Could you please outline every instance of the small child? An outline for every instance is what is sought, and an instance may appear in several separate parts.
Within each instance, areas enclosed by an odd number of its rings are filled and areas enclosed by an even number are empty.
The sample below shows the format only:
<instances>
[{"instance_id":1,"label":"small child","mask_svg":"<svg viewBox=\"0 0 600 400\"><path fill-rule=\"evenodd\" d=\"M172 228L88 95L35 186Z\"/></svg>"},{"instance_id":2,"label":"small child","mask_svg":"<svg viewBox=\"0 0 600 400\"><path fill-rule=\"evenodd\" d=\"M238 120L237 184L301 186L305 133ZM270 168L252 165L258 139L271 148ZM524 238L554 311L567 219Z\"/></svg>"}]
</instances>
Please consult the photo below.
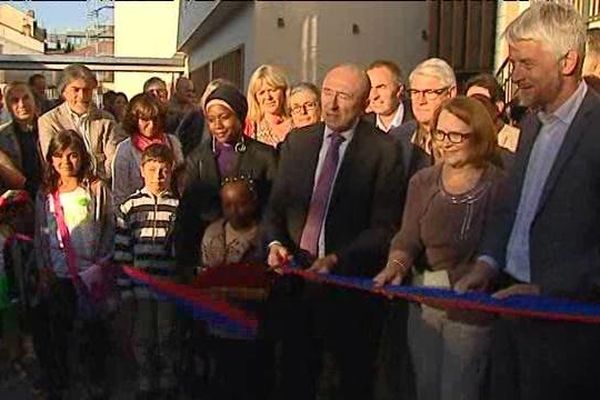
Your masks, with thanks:
<instances>
[{"instance_id":1,"label":"small child","mask_svg":"<svg viewBox=\"0 0 600 400\"><path fill-rule=\"evenodd\" d=\"M224 217L210 224L206 230L202 242L202 255L203 267L207 268L256 260L256 255L258 234L258 198L251 179L245 176L225 178L220 192L221 202Z\"/></svg>"},{"instance_id":2,"label":"small child","mask_svg":"<svg viewBox=\"0 0 600 400\"><path fill-rule=\"evenodd\" d=\"M175 262L172 243L172 231L179 200L169 191L174 163L173 153L169 147L163 144L152 144L143 151L141 161L141 174L144 181L144 187L128 197L117 209L117 231L115 243L115 262L130 265L151 275L167 279L175 279ZM150 398L154 396L165 398L175 395L174 357L175 351L173 343L174 337L175 308L174 304L154 295L145 287L131 284L133 306L134 313L131 317L133 325L133 348L138 367L138 380L139 390L137 398Z\"/></svg>"},{"instance_id":3,"label":"small child","mask_svg":"<svg viewBox=\"0 0 600 400\"><path fill-rule=\"evenodd\" d=\"M258 198L251 179L245 176L239 176L225 179L220 192L222 210L225 217L214 222L206 229L202 242L202 251L203 269L218 268L232 264L258 261L257 253L258 245ZM235 331L225 330L209 322L208 327L211 345L210 351L215 360L216 370L217 389L226 399L251 399L262 398L258 395L260 388L260 369L257 362L259 344L255 341L247 339ZM211 294L218 297L224 296L227 301L243 306L247 312L257 314L267 293L264 287L213 287Z\"/></svg>"}]
</instances>

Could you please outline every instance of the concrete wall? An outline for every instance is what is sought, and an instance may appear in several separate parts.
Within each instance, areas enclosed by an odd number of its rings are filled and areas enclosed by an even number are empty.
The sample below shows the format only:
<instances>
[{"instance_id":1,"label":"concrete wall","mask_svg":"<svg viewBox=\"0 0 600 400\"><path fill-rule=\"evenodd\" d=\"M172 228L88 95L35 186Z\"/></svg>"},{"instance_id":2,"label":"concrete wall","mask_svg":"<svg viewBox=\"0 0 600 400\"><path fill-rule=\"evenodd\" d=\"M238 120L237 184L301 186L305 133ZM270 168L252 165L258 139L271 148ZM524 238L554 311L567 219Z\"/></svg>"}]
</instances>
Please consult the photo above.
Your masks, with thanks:
<instances>
[{"instance_id":1,"label":"concrete wall","mask_svg":"<svg viewBox=\"0 0 600 400\"><path fill-rule=\"evenodd\" d=\"M114 53L116 57L142 57L169 58L173 56L176 51L179 11L179 0L169 1L150 2L142 1L119 1L114 3L114 22L115 26ZM178 77L168 74L116 72L114 86L116 90L124 92L130 97L142 91L143 83L152 76L158 76L165 80L169 87L172 80Z\"/></svg>"},{"instance_id":2,"label":"concrete wall","mask_svg":"<svg viewBox=\"0 0 600 400\"><path fill-rule=\"evenodd\" d=\"M274 63L283 66L288 72L291 81L306 80L320 83L327 70L338 63L353 62L365 66L376 59L389 59L398 63L406 74L428 55L428 42L422 39L422 31L428 29L428 2L416 1L394 2L377 1L367 2L331 2L325 1L299 2L256 2L256 12L255 25L257 46L255 60L252 69L263 63ZM279 17L284 19L285 26L281 28L276 25ZM358 25L359 33L355 35L352 31L353 23Z\"/></svg>"},{"instance_id":3,"label":"concrete wall","mask_svg":"<svg viewBox=\"0 0 600 400\"><path fill-rule=\"evenodd\" d=\"M255 39L254 6L248 6L240 9L228 17L227 22L211 33L209 37L187 55L189 56L188 63L190 72L203 65L218 58L223 55L243 45L244 47L244 89L247 85L248 79L254 67L256 58L255 51L258 44Z\"/></svg>"}]
</instances>

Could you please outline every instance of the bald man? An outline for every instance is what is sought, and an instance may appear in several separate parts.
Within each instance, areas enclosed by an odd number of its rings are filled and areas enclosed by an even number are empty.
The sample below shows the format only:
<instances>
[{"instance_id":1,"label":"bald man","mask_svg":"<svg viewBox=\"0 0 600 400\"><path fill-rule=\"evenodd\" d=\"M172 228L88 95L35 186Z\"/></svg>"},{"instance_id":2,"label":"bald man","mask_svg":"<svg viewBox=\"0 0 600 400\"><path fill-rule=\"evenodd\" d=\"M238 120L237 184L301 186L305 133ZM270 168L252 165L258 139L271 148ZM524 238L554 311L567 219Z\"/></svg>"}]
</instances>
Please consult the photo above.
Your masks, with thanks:
<instances>
[{"instance_id":1,"label":"bald man","mask_svg":"<svg viewBox=\"0 0 600 400\"><path fill-rule=\"evenodd\" d=\"M360 118L368 100L370 85L366 73L356 66L348 64L335 67L325 77L321 93L322 114L324 122L291 132L281 148L280 165L264 221L269 266L275 270L290 263L320 274L335 274L371 278L385 259L390 238L400 220L404 190L401 154L397 144L372 125ZM334 355L341 372L341 399L372 399L374 362L380 325L379 306L373 298L345 290L305 285L292 301L286 299L294 308L283 312L283 383L286 399L315 399L315 378L319 370L310 361L320 360L322 346Z\"/></svg>"}]
</instances>

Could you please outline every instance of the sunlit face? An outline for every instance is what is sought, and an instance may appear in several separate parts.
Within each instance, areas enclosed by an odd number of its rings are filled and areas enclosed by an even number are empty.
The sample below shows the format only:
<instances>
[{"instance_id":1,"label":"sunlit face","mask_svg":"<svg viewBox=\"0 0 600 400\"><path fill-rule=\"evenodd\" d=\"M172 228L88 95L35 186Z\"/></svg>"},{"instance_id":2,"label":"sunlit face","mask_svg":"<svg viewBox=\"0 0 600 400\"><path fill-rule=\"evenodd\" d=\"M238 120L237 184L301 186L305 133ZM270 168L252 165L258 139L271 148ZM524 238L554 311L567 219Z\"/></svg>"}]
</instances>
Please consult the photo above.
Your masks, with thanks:
<instances>
[{"instance_id":1,"label":"sunlit face","mask_svg":"<svg viewBox=\"0 0 600 400\"><path fill-rule=\"evenodd\" d=\"M208 108L206 118L209 131L214 138L221 143L226 143L233 144L237 141L241 133L241 124L234 112L230 109L221 104L211 104Z\"/></svg>"},{"instance_id":2,"label":"sunlit face","mask_svg":"<svg viewBox=\"0 0 600 400\"><path fill-rule=\"evenodd\" d=\"M149 119L149 120L138 118L138 132L143 136L147 138L151 138L155 137L161 133L159 125L156 121Z\"/></svg>"},{"instance_id":3,"label":"sunlit face","mask_svg":"<svg viewBox=\"0 0 600 400\"><path fill-rule=\"evenodd\" d=\"M294 126L298 128L308 126L316 123L320 121L321 113L319 102L316 95L311 90L302 90L295 93L290 97L290 105L291 115Z\"/></svg>"},{"instance_id":4,"label":"sunlit face","mask_svg":"<svg viewBox=\"0 0 600 400\"><path fill-rule=\"evenodd\" d=\"M371 87L369 101L370 110L378 115L391 116L397 111L400 102L402 91L402 86L397 83L389 69L384 67L377 67L367 71L371 83Z\"/></svg>"},{"instance_id":5,"label":"sunlit face","mask_svg":"<svg viewBox=\"0 0 600 400\"><path fill-rule=\"evenodd\" d=\"M561 89L563 78L560 71L559 62L553 52L546 48L539 42L531 40L523 40L509 45L509 59L513 67L512 80L518 87L518 97L521 105L526 107L539 106L543 107L555 100Z\"/></svg>"},{"instance_id":6,"label":"sunlit face","mask_svg":"<svg viewBox=\"0 0 600 400\"><path fill-rule=\"evenodd\" d=\"M150 94L152 96L157 99L160 103L165 104L168 102L168 93L167 89L165 85L159 82L151 84L146 90L146 93Z\"/></svg>"},{"instance_id":7,"label":"sunlit face","mask_svg":"<svg viewBox=\"0 0 600 400\"><path fill-rule=\"evenodd\" d=\"M76 150L71 147L69 147L59 154L52 155L52 166L61 178L68 178L77 176L81 167L81 156Z\"/></svg>"},{"instance_id":8,"label":"sunlit face","mask_svg":"<svg viewBox=\"0 0 600 400\"><path fill-rule=\"evenodd\" d=\"M141 175L144 180L145 187L153 194L157 195L169 189L170 187L172 172L172 167L170 164L158 161L146 161L140 168Z\"/></svg>"},{"instance_id":9,"label":"sunlit face","mask_svg":"<svg viewBox=\"0 0 600 400\"><path fill-rule=\"evenodd\" d=\"M428 126L430 125L435 112L442 102L453 95L454 88L449 88L437 77L427 75L415 74L410 83L411 102L412 110L416 120L421 124Z\"/></svg>"},{"instance_id":10,"label":"sunlit face","mask_svg":"<svg viewBox=\"0 0 600 400\"><path fill-rule=\"evenodd\" d=\"M36 111L36 104L31 92L22 87L15 87L10 93L6 100L7 107L12 116L16 121L25 122L32 122L35 117Z\"/></svg>"},{"instance_id":11,"label":"sunlit face","mask_svg":"<svg viewBox=\"0 0 600 400\"><path fill-rule=\"evenodd\" d=\"M472 131L470 126L454 115L446 110L442 110L438 119L436 128L433 133L433 137L436 146L441 153L443 161L453 166L459 166L468 161L472 149L471 142ZM443 138L441 136L445 134Z\"/></svg>"},{"instance_id":12,"label":"sunlit face","mask_svg":"<svg viewBox=\"0 0 600 400\"><path fill-rule=\"evenodd\" d=\"M247 184L243 182L233 182L225 185L221 191L221 200L224 217L234 229L246 228L251 226L255 219L257 208L256 196L249 190Z\"/></svg>"},{"instance_id":13,"label":"sunlit face","mask_svg":"<svg viewBox=\"0 0 600 400\"><path fill-rule=\"evenodd\" d=\"M284 90L281 88L277 88L270 85L264 80L261 80L255 95L256 99L263 114L281 115L283 110L284 98Z\"/></svg>"},{"instance_id":14,"label":"sunlit face","mask_svg":"<svg viewBox=\"0 0 600 400\"><path fill-rule=\"evenodd\" d=\"M335 132L342 132L351 128L353 124L365 108L367 103L367 93L363 93L364 88L362 84L361 76L351 69L339 67L334 69L328 73L324 80L322 89L321 98L323 118L327 126Z\"/></svg>"},{"instance_id":15,"label":"sunlit face","mask_svg":"<svg viewBox=\"0 0 600 400\"><path fill-rule=\"evenodd\" d=\"M88 112L92 104L92 99L93 91L96 87L96 81L81 79L76 79L67 84L63 91L63 95L70 109L77 114L81 115Z\"/></svg>"}]
</instances>

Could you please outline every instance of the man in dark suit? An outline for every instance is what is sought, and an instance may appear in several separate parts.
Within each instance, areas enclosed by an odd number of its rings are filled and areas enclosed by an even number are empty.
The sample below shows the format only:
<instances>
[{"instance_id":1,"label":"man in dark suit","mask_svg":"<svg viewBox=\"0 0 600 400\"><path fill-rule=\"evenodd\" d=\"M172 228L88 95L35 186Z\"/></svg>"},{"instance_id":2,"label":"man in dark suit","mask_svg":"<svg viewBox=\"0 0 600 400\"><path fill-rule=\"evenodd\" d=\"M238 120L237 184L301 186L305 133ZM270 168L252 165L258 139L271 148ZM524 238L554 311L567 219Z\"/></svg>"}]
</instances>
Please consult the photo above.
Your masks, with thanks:
<instances>
[{"instance_id":1,"label":"man in dark suit","mask_svg":"<svg viewBox=\"0 0 600 400\"><path fill-rule=\"evenodd\" d=\"M292 261L313 272L372 277L385 259L391 237L401 218L403 194L401 153L394 141L375 130L374 126L360 119L369 94L369 82L365 72L353 65L343 65L332 69L324 79L322 91L323 122L291 133L281 147L279 170L264 220L264 230L269 247L268 264L275 269ZM286 399L310 399L315 397L315 378L318 374L320 353L317 348L321 343L332 353L340 368L342 398L366 400L372 397L374 362L379 334L379 306L373 299L356 292L306 284L293 300L297 307L289 313L285 331L283 343L283 383ZM318 333L323 340L315 342Z\"/></svg>"},{"instance_id":2,"label":"man in dark suit","mask_svg":"<svg viewBox=\"0 0 600 400\"><path fill-rule=\"evenodd\" d=\"M370 112L363 118L372 123L379 129L387 133L391 130L413 119L409 101L404 101L404 86L402 72L400 68L392 61L382 60L377 60L370 64L366 71L371 85L368 108Z\"/></svg>"},{"instance_id":3,"label":"man in dark suit","mask_svg":"<svg viewBox=\"0 0 600 400\"><path fill-rule=\"evenodd\" d=\"M581 79L586 27L580 15L570 6L554 3L535 3L510 24L505 34L509 47L509 57L514 66L512 79L519 88L521 103L538 111L525 117L515 163L507 182L504 197L496 206L482 241L478 259L471 272L456 284L457 291L488 289L494 278L502 275L509 284L494 295L500 298L521 294L597 299L600 280L600 141L597 128L600 123L600 99ZM511 319L499 318L494 327L492 349L492 392L489 398L510 399L545 399L590 398L600 393L600 340L600 326L529 319Z\"/></svg>"}]
</instances>

